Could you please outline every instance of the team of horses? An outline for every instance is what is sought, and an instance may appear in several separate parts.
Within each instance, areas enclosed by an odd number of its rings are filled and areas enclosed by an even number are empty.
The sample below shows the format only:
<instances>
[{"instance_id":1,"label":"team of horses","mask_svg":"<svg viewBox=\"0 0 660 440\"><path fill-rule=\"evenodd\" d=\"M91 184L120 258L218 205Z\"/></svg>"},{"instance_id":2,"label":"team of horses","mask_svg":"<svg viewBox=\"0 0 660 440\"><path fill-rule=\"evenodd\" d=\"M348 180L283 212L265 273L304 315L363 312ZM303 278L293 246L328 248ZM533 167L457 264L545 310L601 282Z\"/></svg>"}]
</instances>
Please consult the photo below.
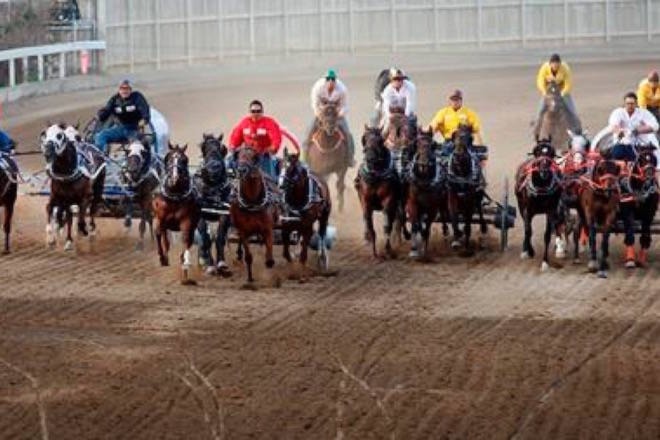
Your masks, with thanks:
<instances>
[{"instance_id":1,"label":"team of horses","mask_svg":"<svg viewBox=\"0 0 660 440\"><path fill-rule=\"evenodd\" d=\"M278 182L261 170L258 152L246 145L230 153L221 136L205 134L199 144L202 161L195 174L191 173L187 145L169 144L164 158L155 158L147 139L135 139L123 146L125 158L121 176L131 195L125 198L125 224L129 227L137 209L140 218L138 250L143 248L147 225L157 244L160 264L169 266L170 231L180 232L184 246L180 256L183 283L191 283L192 247L198 241L200 258L209 274L232 275L224 254L231 237L237 242L236 256L245 263L248 283L254 282L251 246L256 240L265 248L265 266L274 267L273 247L278 234L286 261L292 262L291 244L299 243L299 263L307 265L309 247L316 238L320 255L327 257L326 237L332 205L327 179L333 173L337 178L336 194L340 211L344 204L344 182L349 164L349 140L339 125L339 108L336 102L325 100L308 148L308 165L302 164L298 154L285 153ZM579 261L579 243L589 242L588 270L607 277L610 234L622 223L627 247L634 244L636 227L640 228L640 248L638 261L626 261L627 266L645 265L651 241L651 228L658 205L657 163L651 146L639 146L635 163L616 161L592 147L577 118L568 113L557 87L550 86L536 132L536 142L528 158L516 170L514 190L524 225L521 258L533 258L532 221L536 215L546 215L542 272L550 267L551 236L556 234L556 257L565 258L568 240L573 240L573 260ZM467 255L473 255L472 223L479 225L481 234L488 232L483 210L485 180L482 171L482 147L474 146L471 128L461 124L447 144L435 142L432 130L405 116L402 108L390 108L390 118L383 127L366 125L360 138L364 156L354 183L362 209L366 240L375 258L394 257L394 239L410 239L410 257L426 259L433 222L441 223L445 236L452 232L451 247ZM96 229L95 216L102 203L107 162L113 160L81 136L76 125L51 124L41 133L41 146L50 183L46 233L48 246L55 246L58 231L66 227L65 250L73 249L73 217L77 208L77 230L81 236L93 236ZM5 254L10 250L9 235L20 173L12 157L0 155L0 206L4 207ZM379 255L373 216L378 210L384 214L385 255ZM235 167L227 169L229 154Z\"/></svg>"}]
</instances>

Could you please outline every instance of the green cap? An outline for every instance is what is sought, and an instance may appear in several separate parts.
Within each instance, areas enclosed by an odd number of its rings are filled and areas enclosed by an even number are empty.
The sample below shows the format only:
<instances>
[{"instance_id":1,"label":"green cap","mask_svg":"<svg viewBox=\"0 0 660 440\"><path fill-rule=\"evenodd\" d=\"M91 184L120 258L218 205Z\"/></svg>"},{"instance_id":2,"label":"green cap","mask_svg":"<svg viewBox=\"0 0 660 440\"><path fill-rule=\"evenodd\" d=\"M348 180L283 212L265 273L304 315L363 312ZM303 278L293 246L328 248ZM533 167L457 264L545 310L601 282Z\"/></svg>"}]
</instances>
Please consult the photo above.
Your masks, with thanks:
<instances>
[{"instance_id":1,"label":"green cap","mask_svg":"<svg viewBox=\"0 0 660 440\"><path fill-rule=\"evenodd\" d=\"M329 69L326 75L326 80L336 80L337 76L335 70L331 69Z\"/></svg>"}]
</instances>

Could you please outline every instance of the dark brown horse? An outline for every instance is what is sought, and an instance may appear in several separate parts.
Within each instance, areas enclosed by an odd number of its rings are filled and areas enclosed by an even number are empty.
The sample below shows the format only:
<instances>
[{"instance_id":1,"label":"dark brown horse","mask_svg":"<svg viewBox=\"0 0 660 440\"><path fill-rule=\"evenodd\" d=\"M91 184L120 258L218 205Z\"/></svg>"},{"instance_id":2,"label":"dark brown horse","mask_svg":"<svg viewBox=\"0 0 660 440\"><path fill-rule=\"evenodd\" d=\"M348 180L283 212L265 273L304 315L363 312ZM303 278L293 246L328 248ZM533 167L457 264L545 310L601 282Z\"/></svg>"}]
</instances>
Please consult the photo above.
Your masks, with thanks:
<instances>
[{"instance_id":1,"label":"dark brown horse","mask_svg":"<svg viewBox=\"0 0 660 440\"><path fill-rule=\"evenodd\" d=\"M274 195L276 190L270 186L259 165L259 155L254 149L244 146L234 153L236 155L237 177L233 194L230 204L230 215L232 226L237 230L241 246L245 253L245 263L248 273L248 282L254 282L252 270L253 257L249 247L250 238L256 235L262 240L265 246L265 266L270 269L274 266L273 251L273 231L279 217L279 206Z\"/></svg>"},{"instance_id":2,"label":"dark brown horse","mask_svg":"<svg viewBox=\"0 0 660 440\"><path fill-rule=\"evenodd\" d=\"M325 180L333 173L337 176L336 188L337 192L338 208L341 213L343 209L344 201L345 179L349 164L348 150L349 134L342 131L339 126L339 104L334 101L324 100L318 125L311 136L311 143L307 147L307 163L314 174Z\"/></svg>"},{"instance_id":3,"label":"dark brown horse","mask_svg":"<svg viewBox=\"0 0 660 440\"><path fill-rule=\"evenodd\" d=\"M160 183L160 166L156 164L152 159L152 155L149 144L145 141L134 140L128 145L126 155L126 169L123 175L124 181L132 195L126 197L124 202L126 207L126 224L130 227L135 204L140 211L140 220L139 229L140 239L136 247L140 251L144 246L144 236L148 225L153 240L153 217L152 206L154 194Z\"/></svg>"},{"instance_id":4,"label":"dark brown horse","mask_svg":"<svg viewBox=\"0 0 660 440\"><path fill-rule=\"evenodd\" d=\"M202 217L198 225L198 231L201 237L200 252L200 258L208 274L219 274L223 276L232 275L225 261L225 249L230 223L230 219L225 207L228 202L231 189L225 164L225 158L228 152L227 147L222 143L223 137L222 133L217 137L211 134L204 134L200 147L203 159L202 164L195 177L196 187L199 193L202 210ZM212 234L210 230L210 223L218 222L214 239L216 251L215 260L212 253Z\"/></svg>"},{"instance_id":5,"label":"dark brown horse","mask_svg":"<svg viewBox=\"0 0 660 440\"><path fill-rule=\"evenodd\" d=\"M188 167L189 161L185 153L188 145L182 146L169 144L167 154L164 159L165 175L160 189L160 193L155 196L152 203L155 220L155 231L161 266L169 266L168 254L170 245L168 231L180 231L182 236L184 248L180 258L182 266L182 284L196 284L190 279L189 272L192 264L190 250L194 241L194 233L200 218L200 208L197 202L193 184Z\"/></svg>"},{"instance_id":6,"label":"dark brown horse","mask_svg":"<svg viewBox=\"0 0 660 440\"><path fill-rule=\"evenodd\" d=\"M405 204L408 220L411 224L412 240L412 246L410 256L414 258L426 258L428 243L432 224L439 216L446 220L448 216L447 206L446 171L444 166L436 156L436 145L433 140L433 129L426 131L419 129L417 134L416 151L412 159L405 177L406 183Z\"/></svg>"},{"instance_id":7,"label":"dark brown horse","mask_svg":"<svg viewBox=\"0 0 660 440\"><path fill-rule=\"evenodd\" d=\"M0 207L4 207L4 212L3 227L5 236L3 254L10 254L10 235L15 203L17 198L18 180L18 167L14 160L9 155L4 153L0 153Z\"/></svg>"},{"instance_id":8,"label":"dark brown horse","mask_svg":"<svg viewBox=\"0 0 660 440\"><path fill-rule=\"evenodd\" d=\"M461 241L462 237L465 254L469 256L472 252L470 241L472 220L475 212L479 214L482 235L487 232L487 226L481 209L483 194L481 187L482 179L480 165L477 157L470 152L473 140L472 129L468 126L462 125L452 134L453 151L450 156L447 168L448 208L453 230L452 248L457 249L461 247ZM459 227L459 223L462 219L465 226L462 232Z\"/></svg>"},{"instance_id":9,"label":"dark brown horse","mask_svg":"<svg viewBox=\"0 0 660 440\"><path fill-rule=\"evenodd\" d=\"M549 267L549 248L552 231L557 229L560 222L559 211L559 204L562 193L562 177L559 168L555 162L555 151L549 141L540 141L533 150L533 157L520 165L517 171L515 180L516 184L515 191L519 208L524 224L524 237L521 258L533 258L535 254L532 244L532 221L535 215L546 215L546 225L544 237L545 246L541 270L546 271Z\"/></svg>"},{"instance_id":10,"label":"dark brown horse","mask_svg":"<svg viewBox=\"0 0 660 440\"><path fill-rule=\"evenodd\" d=\"M621 171L621 165L614 161L600 157L595 163L592 170L582 178L582 185L578 199L580 220L587 227L589 238L590 257L588 267L591 272L598 272L599 278L606 278L609 267L608 259L609 253L609 236L614 226L621 196L619 182ZM596 236L598 231L602 233L601 250L600 259L597 255Z\"/></svg>"},{"instance_id":11,"label":"dark brown horse","mask_svg":"<svg viewBox=\"0 0 660 440\"><path fill-rule=\"evenodd\" d=\"M638 150L638 157L630 177L630 184L633 194L632 200L621 203L621 210L620 215L623 221L625 236L624 243L626 247L626 267L633 268L637 266L644 267L648 264L648 250L651 244L651 227L658 208L659 197L658 193L659 189L656 174L657 161L652 146L640 146ZM639 221L641 227L640 234L640 248L636 260L634 249L634 224L635 220Z\"/></svg>"},{"instance_id":12,"label":"dark brown horse","mask_svg":"<svg viewBox=\"0 0 660 440\"><path fill-rule=\"evenodd\" d=\"M355 182L355 187L362 207L365 230L365 240L371 244L374 257L378 258L376 247L376 235L373 223L373 211L382 211L385 217L384 230L386 237L386 244L385 248L387 256L393 256L391 241L393 225L402 197L400 182L395 169L390 151L386 148L380 128L372 128L365 125L365 131L362 137L362 143L364 150L364 162L360 167Z\"/></svg>"},{"instance_id":13,"label":"dark brown horse","mask_svg":"<svg viewBox=\"0 0 660 440\"><path fill-rule=\"evenodd\" d=\"M319 267L324 270L324 261L326 261L327 246L325 242L327 229L332 206L328 186L323 180L309 171L299 161L299 155L285 155L286 166L283 183L284 202L289 215L300 219L293 221L288 221L282 224L283 254L285 259L290 262L292 261L289 248L290 244L290 235L294 230L300 234L301 242L301 250L299 258L301 265L306 266L309 245L314 233L314 226L318 221L319 251Z\"/></svg>"},{"instance_id":14,"label":"dark brown horse","mask_svg":"<svg viewBox=\"0 0 660 440\"><path fill-rule=\"evenodd\" d=\"M47 173L51 181L50 197L46 207L47 215L47 242L49 246L54 246L56 241L55 221L61 228L66 221L67 233L64 250L73 250L72 226L73 220L72 206L78 206L78 231L86 237L97 229L94 218L97 206L102 200L103 187L105 178L105 170L103 165L98 166L95 170L91 170L83 165L84 159L76 147L75 141L70 139L65 132L66 124L52 125L41 134L41 140L42 150L47 163ZM88 209L90 216L90 231L88 231L85 219Z\"/></svg>"}]
</instances>

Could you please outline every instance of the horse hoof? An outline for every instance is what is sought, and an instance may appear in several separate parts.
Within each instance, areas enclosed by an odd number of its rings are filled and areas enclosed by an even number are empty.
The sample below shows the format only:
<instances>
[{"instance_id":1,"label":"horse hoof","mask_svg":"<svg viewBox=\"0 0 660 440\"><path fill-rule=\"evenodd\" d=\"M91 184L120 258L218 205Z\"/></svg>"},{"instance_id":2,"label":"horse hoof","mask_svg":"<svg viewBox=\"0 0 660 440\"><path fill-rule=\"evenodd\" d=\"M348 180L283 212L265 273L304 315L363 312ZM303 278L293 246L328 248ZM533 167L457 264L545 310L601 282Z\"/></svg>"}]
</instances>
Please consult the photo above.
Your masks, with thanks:
<instances>
[{"instance_id":1,"label":"horse hoof","mask_svg":"<svg viewBox=\"0 0 660 440\"><path fill-rule=\"evenodd\" d=\"M202 267L206 267L210 265L210 263L209 259L201 257L199 258L198 259L198 266Z\"/></svg>"},{"instance_id":2,"label":"horse hoof","mask_svg":"<svg viewBox=\"0 0 660 440\"><path fill-rule=\"evenodd\" d=\"M595 260L590 260L588 264L588 270L593 273L595 273L598 269L598 262Z\"/></svg>"},{"instance_id":3,"label":"horse hoof","mask_svg":"<svg viewBox=\"0 0 660 440\"><path fill-rule=\"evenodd\" d=\"M541 272L546 272L548 271L550 267L548 263L545 261L543 261L540 268Z\"/></svg>"},{"instance_id":4,"label":"horse hoof","mask_svg":"<svg viewBox=\"0 0 660 440\"><path fill-rule=\"evenodd\" d=\"M168 266L169 266L169 260L166 258L161 258L160 261L161 266L165 267Z\"/></svg>"},{"instance_id":5,"label":"horse hoof","mask_svg":"<svg viewBox=\"0 0 660 440\"><path fill-rule=\"evenodd\" d=\"M563 250L557 250L555 254L555 257L559 259L565 259L566 257L566 252Z\"/></svg>"},{"instance_id":6,"label":"horse hoof","mask_svg":"<svg viewBox=\"0 0 660 440\"><path fill-rule=\"evenodd\" d=\"M255 285L253 281L248 281L241 286L241 290L257 291L257 286Z\"/></svg>"},{"instance_id":7,"label":"horse hoof","mask_svg":"<svg viewBox=\"0 0 660 440\"><path fill-rule=\"evenodd\" d=\"M132 219L130 217L126 217L123 223L125 228L130 229L132 225Z\"/></svg>"},{"instance_id":8,"label":"horse hoof","mask_svg":"<svg viewBox=\"0 0 660 440\"><path fill-rule=\"evenodd\" d=\"M5 249L4 251L3 249L2 255L9 255L11 253L9 249Z\"/></svg>"},{"instance_id":9,"label":"horse hoof","mask_svg":"<svg viewBox=\"0 0 660 440\"><path fill-rule=\"evenodd\" d=\"M67 240L64 246L64 250L67 251L72 251L73 249L73 242L69 240Z\"/></svg>"},{"instance_id":10,"label":"horse hoof","mask_svg":"<svg viewBox=\"0 0 660 440\"><path fill-rule=\"evenodd\" d=\"M217 273L217 269L213 266L208 266L205 271L206 275L210 275L210 276L218 274ZM204 265L199 264L202 266Z\"/></svg>"},{"instance_id":11,"label":"horse hoof","mask_svg":"<svg viewBox=\"0 0 660 440\"><path fill-rule=\"evenodd\" d=\"M420 258L420 254L419 252L415 250L416 251L410 251L409 253L409 257L411 258L416 259Z\"/></svg>"},{"instance_id":12,"label":"horse hoof","mask_svg":"<svg viewBox=\"0 0 660 440\"><path fill-rule=\"evenodd\" d=\"M271 259L267 260L266 261L266 267L270 269L271 268L275 265L275 261Z\"/></svg>"},{"instance_id":13,"label":"horse hoof","mask_svg":"<svg viewBox=\"0 0 660 440\"><path fill-rule=\"evenodd\" d=\"M625 268L628 269L635 269L637 266L636 262L633 260L629 260L625 262Z\"/></svg>"},{"instance_id":14,"label":"horse hoof","mask_svg":"<svg viewBox=\"0 0 660 440\"><path fill-rule=\"evenodd\" d=\"M451 244L451 248L454 250L458 250L461 246L461 245L460 241L456 240L453 240Z\"/></svg>"},{"instance_id":15,"label":"horse hoof","mask_svg":"<svg viewBox=\"0 0 660 440\"><path fill-rule=\"evenodd\" d=\"M194 280L187 278L181 280L181 284L185 286L193 286L197 285L197 282Z\"/></svg>"},{"instance_id":16,"label":"horse hoof","mask_svg":"<svg viewBox=\"0 0 660 440\"><path fill-rule=\"evenodd\" d=\"M605 279L608 277L607 271L603 270L599 270L601 271L598 271L597 276L598 278Z\"/></svg>"},{"instance_id":17,"label":"horse hoof","mask_svg":"<svg viewBox=\"0 0 660 440\"><path fill-rule=\"evenodd\" d=\"M531 258L531 257L528 252L524 251L520 254L521 261L522 260L526 260Z\"/></svg>"},{"instance_id":18,"label":"horse hoof","mask_svg":"<svg viewBox=\"0 0 660 440\"><path fill-rule=\"evenodd\" d=\"M581 262L579 258L574 258L573 260L573 264L576 265L582 264L581 263Z\"/></svg>"}]
</instances>

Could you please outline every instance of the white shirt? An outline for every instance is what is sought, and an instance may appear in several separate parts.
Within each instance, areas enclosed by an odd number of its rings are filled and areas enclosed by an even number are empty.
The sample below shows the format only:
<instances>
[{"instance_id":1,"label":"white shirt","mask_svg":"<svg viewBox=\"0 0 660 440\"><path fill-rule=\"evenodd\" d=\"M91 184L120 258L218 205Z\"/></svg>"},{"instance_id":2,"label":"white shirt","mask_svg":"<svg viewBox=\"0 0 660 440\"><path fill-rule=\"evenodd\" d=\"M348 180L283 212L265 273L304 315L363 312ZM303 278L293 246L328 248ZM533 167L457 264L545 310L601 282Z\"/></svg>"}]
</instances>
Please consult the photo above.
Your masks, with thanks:
<instances>
[{"instance_id":1,"label":"white shirt","mask_svg":"<svg viewBox=\"0 0 660 440\"><path fill-rule=\"evenodd\" d=\"M321 109L321 103L322 99L339 102L339 111L342 116L346 116L348 109L347 89L343 82L337 79L335 82L335 86L332 93L329 92L326 79L323 77L318 80L312 87L310 96L311 106L315 114L319 113Z\"/></svg>"},{"instance_id":2,"label":"white shirt","mask_svg":"<svg viewBox=\"0 0 660 440\"><path fill-rule=\"evenodd\" d=\"M405 105L405 115L409 117L416 113L417 96L416 87L410 80L404 80L400 89L396 90L391 83L384 89L381 95L383 103L382 105L383 117L384 121L389 121L389 112L390 106L396 107Z\"/></svg>"},{"instance_id":3,"label":"white shirt","mask_svg":"<svg viewBox=\"0 0 660 440\"><path fill-rule=\"evenodd\" d=\"M645 144L652 144L658 147L658 141L655 134L659 128L659 124L653 115L648 110L640 108L636 108L632 115L629 115L625 108L621 107L614 110L611 114L609 120L609 128L612 132L617 128L624 130L624 137L619 141L623 144L633 144L634 140L631 133L633 129L638 129L643 125L653 127L653 133L647 133L638 135L639 140Z\"/></svg>"}]
</instances>

